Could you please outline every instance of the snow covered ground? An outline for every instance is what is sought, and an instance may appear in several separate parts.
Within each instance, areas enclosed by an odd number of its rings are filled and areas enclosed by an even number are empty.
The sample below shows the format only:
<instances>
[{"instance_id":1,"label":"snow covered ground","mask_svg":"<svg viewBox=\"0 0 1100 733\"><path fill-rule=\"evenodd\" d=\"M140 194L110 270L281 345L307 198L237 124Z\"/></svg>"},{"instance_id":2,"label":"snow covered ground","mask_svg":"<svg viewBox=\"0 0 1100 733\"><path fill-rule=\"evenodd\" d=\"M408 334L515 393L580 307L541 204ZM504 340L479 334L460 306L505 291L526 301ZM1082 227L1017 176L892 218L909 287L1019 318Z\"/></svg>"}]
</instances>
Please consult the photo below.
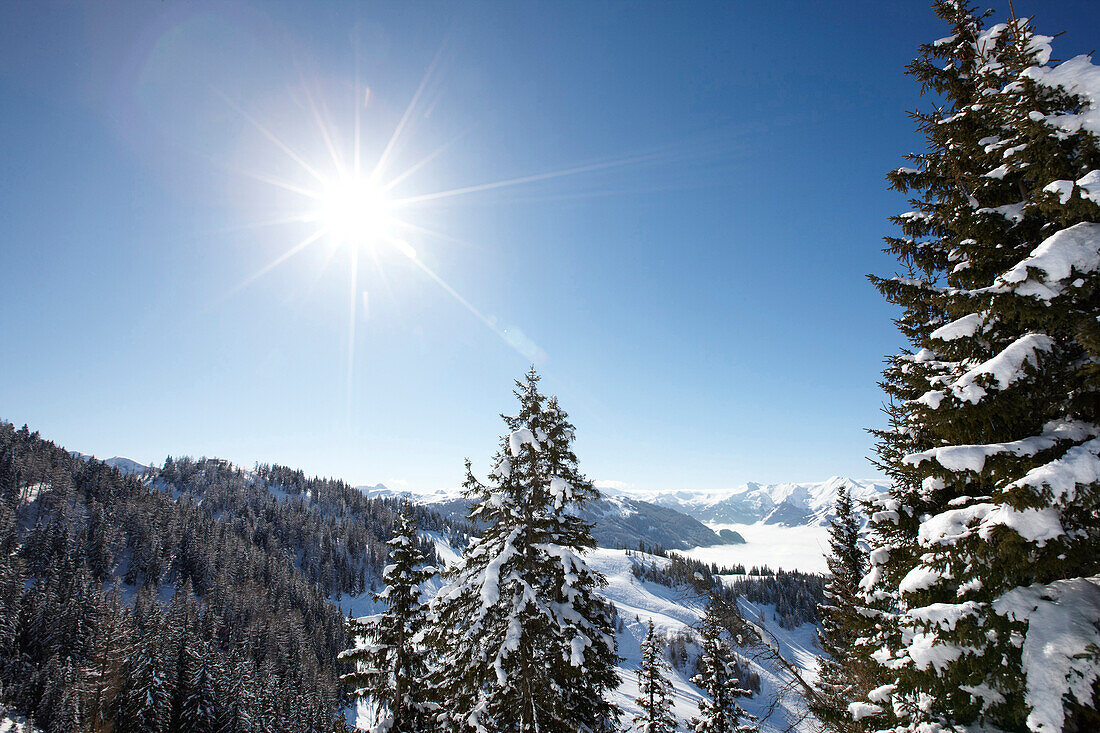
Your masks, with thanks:
<instances>
[{"instance_id":1,"label":"snow covered ground","mask_svg":"<svg viewBox=\"0 0 1100 733\"><path fill-rule=\"evenodd\" d=\"M625 711L622 720L627 730L633 730L628 723L639 710L634 701L638 694L636 673L641 659L641 644L647 632L648 622L652 620L657 631L670 636L689 630L699 622L703 612L703 602L685 589L675 589L635 577L631 568L643 560L648 565L669 563L663 558L634 552L632 557L623 550L597 548L587 555L588 564L607 578L608 584L603 593L618 609L624 627L617 637L618 653L623 659L619 666L622 683L611 698ZM815 626L807 624L792 630L783 629L772 620L773 606L754 604L742 599L738 601L745 617L764 624L776 637L781 652L813 679L816 668ZM763 718L779 690L790 679L787 674L771 665L752 660L753 649L740 649L750 668L761 677L761 692L753 698L740 700L748 712ZM690 672L672 669L671 674L674 691L674 711L682 730L687 730L687 721L697 713L701 693L689 680ZM799 717L804 707L799 697L788 695L760 725L762 733L777 733L788 730L791 721ZM347 610L349 603L356 614L368 615L380 611L366 595L354 599L344 598L341 604ZM452 563L458 556L441 535L426 533L434 540L441 560ZM369 729L372 721L370 712L365 706L356 711L348 711L361 729ZM437 578L425 591L431 593L438 589Z\"/></svg>"},{"instance_id":2,"label":"snow covered ground","mask_svg":"<svg viewBox=\"0 0 1100 733\"><path fill-rule=\"evenodd\" d=\"M598 548L588 556L590 566L604 574L609 583L603 594L617 606L625 628L618 635L618 654L624 658L619 669L623 682L612 699L624 709L624 724L639 711L633 699L638 695L636 671L641 659L640 645L647 632L648 621L652 620L657 630L670 635L687 630L698 622L703 612L702 603L684 590L677 590L635 577L630 568L638 560L627 555L625 551ZM741 598L740 603L745 618L764 619L766 627L777 637L781 652L811 677L815 676L817 655L815 643L816 627L808 623L793 630L783 629L771 620L773 606L749 603ZM764 717L778 690L786 684L789 676L768 665L751 660L752 649L738 650L749 660L749 666L761 677L761 692L752 698L739 701L749 713ZM685 731L688 719L697 714L701 692L688 680L689 673L671 669L675 700L674 713ZM769 733L787 730L791 721L800 717L803 707L800 697L787 696L770 716L761 722L761 732ZM668 563L661 558L644 555L646 564Z\"/></svg>"},{"instance_id":3,"label":"snow covered ground","mask_svg":"<svg viewBox=\"0 0 1100 733\"><path fill-rule=\"evenodd\" d=\"M624 723L639 711L634 701L638 694L636 671L641 661L641 643L646 636L649 620L653 621L657 631L670 635L680 632L697 623L701 617L703 608L696 600L687 598L680 592L662 585L636 578L631 571L634 561L624 551L599 548L588 556L590 566L605 575L609 584L603 594L616 604L625 629L618 636L618 654L624 658L619 670L623 682L612 699L624 709ZM688 673L671 669L675 697L674 713L682 723L697 713L700 693L687 679ZM662 563L662 559L645 556L647 561Z\"/></svg>"},{"instance_id":4,"label":"snow covered ground","mask_svg":"<svg viewBox=\"0 0 1100 733\"><path fill-rule=\"evenodd\" d=\"M0 705L0 733L41 733L39 729L28 724L23 717L8 712Z\"/></svg>"},{"instance_id":5,"label":"snow covered ground","mask_svg":"<svg viewBox=\"0 0 1100 733\"><path fill-rule=\"evenodd\" d=\"M678 552L686 557L723 566L742 564L748 569L754 566L768 565L771 569L797 570L820 573L826 572L825 556L828 550L828 528L824 526L810 525L790 527L760 522L749 524L708 522L707 526L717 531L727 528L740 534L746 540L745 544L720 545L709 547L699 547Z\"/></svg>"}]
</instances>

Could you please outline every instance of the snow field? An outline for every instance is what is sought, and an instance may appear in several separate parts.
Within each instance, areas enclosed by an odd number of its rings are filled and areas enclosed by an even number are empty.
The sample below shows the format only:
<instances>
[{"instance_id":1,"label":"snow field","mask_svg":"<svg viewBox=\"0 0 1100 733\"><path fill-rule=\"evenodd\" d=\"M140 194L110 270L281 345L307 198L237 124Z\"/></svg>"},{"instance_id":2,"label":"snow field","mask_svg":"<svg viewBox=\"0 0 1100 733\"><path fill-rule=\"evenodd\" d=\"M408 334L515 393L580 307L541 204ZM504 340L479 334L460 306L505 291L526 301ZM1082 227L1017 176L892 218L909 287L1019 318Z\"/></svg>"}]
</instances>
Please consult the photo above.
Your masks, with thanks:
<instances>
[{"instance_id":1,"label":"snow field","mask_svg":"<svg viewBox=\"0 0 1100 733\"><path fill-rule=\"evenodd\" d=\"M635 577L630 569L643 558L647 564L668 564L664 558L647 555L632 558L623 550L597 548L585 556L591 568L604 574L609 584L601 593L616 605L625 628L617 636L619 656L624 659L619 666L622 683L612 699L624 709L624 725L639 711L633 699L638 695L636 672L641 660L641 647L650 619L658 631L668 635L688 630L702 618L704 603L685 589L674 589ZM743 598L738 601L744 616L763 625L776 636L781 653L804 671L811 680L815 675L817 655L815 644L816 626L807 624L793 630L782 629L772 620L773 606L749 603ZM752 649L737 649L761 679L761 692L750 699L738 700L747 711L760 717L764 716L777 690L788 682L788 676L768 665L752 660ZM673 712L684 731L689 719L697 714L701 693L688 679L690 672L671 668L674 697ZM763 733L777 733L788 728L788 719L798 718L803 710L803 700L790 694L769 718L761 723Z\"/></svg>"},{"instance_id":2,"label":"snow field","mask_svg":"<svg viewBox=\"0 0 1100 733\"><path fill-rule=\"evenodd\" d=\"M828 530L827 526L807 525L791 527L763 523L747 524L707 522L707 526L716 531L727 529L737 532L746 540L745 544L699 547L676 552L688 558L729 567L742 563L747 570L754 566L768 565L772 570L798 570L806 572L823 573L827 571L825 557L828 550Z\"/></svg>"}]
</instances>

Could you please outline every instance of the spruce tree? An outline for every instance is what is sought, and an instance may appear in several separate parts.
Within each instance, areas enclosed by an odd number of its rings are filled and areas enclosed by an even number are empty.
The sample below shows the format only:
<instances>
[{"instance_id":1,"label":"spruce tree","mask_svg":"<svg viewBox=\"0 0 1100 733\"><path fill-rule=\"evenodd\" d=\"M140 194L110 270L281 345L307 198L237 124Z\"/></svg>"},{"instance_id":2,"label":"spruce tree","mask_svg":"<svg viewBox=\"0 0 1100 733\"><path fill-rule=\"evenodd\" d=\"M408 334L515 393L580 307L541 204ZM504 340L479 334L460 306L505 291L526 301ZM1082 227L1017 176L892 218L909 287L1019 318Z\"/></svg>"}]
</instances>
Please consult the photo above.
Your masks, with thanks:
<instances>
[{"instance_id":1,"label":"spruce tree","mask_svg":"<svg viewBox=\"0 0 1100 733\"><path fill-rule=\"evenodd\" d=\"M118 588L114 588L101 600L97 620L90 634L89 653L83 666L84 678L83 688L87 698L88 717L93 727L99 729L110 727L111 711L117 708L119 696L125 681L123 665L132 652L132 629L129 616Z\"/></svg>"},{"instance_id":2,"label":"spruce tree","mask_svg":"<svg viewBox=\"0 0 1100 733\"><path fill-rule=\"evenodd\" d=\"M18 630L18 616L16 612L24 587L25 578L24 565L18 552L19 546L16 532L17 516L4 499L0 498L0 673L4 670L14 656ZM0 481L5 480L2 474L4 461L0 459ZM10 469L11 459L10 454L6 459ZM0 482L0 490L5 486Z\"/></svg>"},{"instance_id":3,"label":"spruce tree","mask_svg":"<svg viewBox=\"0 0 1100 733\"><path fill-rule=\"evenodd\" d=\"M825 654L818 666L817 699L810 702L810 708L816 717L831 730L842 731L855 730L847 711L850 704L861 699L869 690L869 661L860 659L856 653L855 640L867 624L862 610L859 584L866 571L866 554L860 544L860 517L853 507L847 487L841 486L838 490L832 519L829 527L830 553L827 559L829 575L824 588L825 603L818 606L820 625L818 636L821 649Z\"/></svg>"},{"instance_id":4,"label":"spruce tree","mask_svg":"<svg viewBox=\"0 0 1100 733\"><path fill-rule=\"evenodd\" d=\"M143 642L135 645L124 663L124 684L116 703L117 709L115 713L116 729L121 733L161 733L167 730L171 714L174 688L167 664L168 631L166 618L151 589L147 588L136 595L134 613Z\"/></svg>"},{"instance_id":5,"label":"spruce tree","mask_svg":"<svg viewBox=\"0 0 1100 733\"><path fill-rule=\"evenodd\" d=\"M40 673L42 678L42 694L35 702L34 713L37 720L47 731L61 733L79 733L86 721L86 717L80 686L80 674L70 656L53 655Z\"/></svg>"},{"instance_id":6,"label":"spruce tree","mask_svg":"<svg viewBox=\"0 0 1100 733\"><path fill-rule=\"evenodd\" d=\"M553 397L548 399L538 391L539 376L532 369L515 389L521 408L515 416L504 416L507 428L487 484L475 479L468 460L465 493L472 505L468 519L484 528L483 535L468 546L461 560L446 574L447 583L433 601L431 644L441 653L436 678L444 708L439 723L454 730L579 733L609 730L617 725L619 709L605 699L605 692L618 686L612 608L595 593L607 581L589 567L582 555L594 546L590 525L575 515L578 509L599 494L580 472L572 446L575 431Z\"/></svg>"},{"instance_id":7,"label":"spruce tree","mask_svg":"<svg viewBox=\"0 0 1100 733\"><path fill-rule=\"evenodd\" d=\"M264 686L258 705L258 714L254 722L254 730L258 733L277 733L287 727L280 706L280 698L278 684L274 679L270 679Z\"/></svg>"},{"instance_id":8,"label":"spruce tree","mask_svg":"<svg viewBox=\"0 0 1100 733\"><path fill-rule=\"evenodd\" d=\"M750 696L751 692L740 687L740 682L733 673L733 659L732 652L724 637L717 604L712 600L707 605L700 628L701 651L698 661L698 672L692 678L692 682L705 693L699 704L699 714L688 723L694 733L731 733L752 731L756 729L749 721L748 713L735 701L738 696Z\"/></svg>"},{"instance_id":9,"label":"spruce tree","mask_svg":"<svg viewBox=\"0 0 1100 733\"><path fill-rule=\"evenodd\" d=\"M665 660L660 640L656 635L652 618L648 624L647 635L641 646L642 655L641 664L637 673L638 678L639 696L635 701L641 711L632 721L641 733L676 733L677 722L671 710L672 702L672 684L669 679L670 669Z\"/></svg>"},{"instance_id":10,"label":"spruce tree","mask_svg":"<svg viewBox=\"0 0 1100 733\"><path fill-rule=\"evenodd\" d=\"M373 597L385 605L387 610L372 619L349 621L349 632L361 645L342 653L340 657L352 665L354 669L341 677L354 699L362 699L374 706L378 721L374 730L380 732L408 733L427 729L429 709L424 682L427 668L420 636L426 620L426 608L421 602L421 584L432 576L433 571L423 567L425 558L419 547L418 530L411 506L404 502L393 538L387 542L390 548L389 563L383 571L384 589Z\"/></svg>"},{"instance_id":11,"label":"spruce tree","mask_svg":"<svg viewBox=\"0 0 1100 733\"><path fill-rule=\"evenodd\" d=\"M865 602L876 609L875 626L857 645L876 660L879 685L850 709L855 718L873 715L876 727L931 730L938 726L982 725L1005 730L1084 730L1100 726L1096 708L1100 659L1100 594L1095 579L1100 567L1100 329L1100 161L1097 69L1083 55L1058 65L1050 62L1050 38L1036 35L1026 19L990 26L966 3L941 0L934 9L951 27L951 36L923 47L909 71L940 98L934 112L913 115L928 144L927 152L910 157L916 165L889 175L896 190L917 192L914 211L894 219L903 235L886 239L905 271L897 277L873 279L885 296L904 310L897 323L912 347L890 360L882 382L891 399L891 427L879 433L879 463L895 482L872 516L871 570L863 582Z\"/></svg>"},{"instance_id":12,"label":"spruce tree","mask_svg":"<svg viewBox=\"0 0 1100 733\"><path fill-rule=\"evenodd\" d=\"M177 727L173 729L181 733L216 733L218 714L216 703L215 678L216 674L213 650L206 643L195 640L196 649L185 656L186 661L184 683L177 693L181 698L179 721Z\"/></svg>"},{"instance_id":13,"label":"spruce tree","mask_svg":"<svg viewBox=\"0 0 1100 733\"><path fill-rule=\"evenodd\" d=\"M256 713L258 707L256 678L253 664L238 657L233 660L231 669L222 694L222 702L218 707L218 720L217 729L218 733L253 733Z\"/></svg>"},{"instance_id":14,"label":"spruce tree","mask_svg":"<svg viewBox=\"0 0 1100 733\"><path fill-rule=\"evenodd\" d=\"M119 733L162 733L167 730L172 698L165 672L159 661L159 651L154 645L139 645L127 661L126 670L126 680L120 697L118 710L115 715L116 729Z\"/></svg>"}]
</instances>

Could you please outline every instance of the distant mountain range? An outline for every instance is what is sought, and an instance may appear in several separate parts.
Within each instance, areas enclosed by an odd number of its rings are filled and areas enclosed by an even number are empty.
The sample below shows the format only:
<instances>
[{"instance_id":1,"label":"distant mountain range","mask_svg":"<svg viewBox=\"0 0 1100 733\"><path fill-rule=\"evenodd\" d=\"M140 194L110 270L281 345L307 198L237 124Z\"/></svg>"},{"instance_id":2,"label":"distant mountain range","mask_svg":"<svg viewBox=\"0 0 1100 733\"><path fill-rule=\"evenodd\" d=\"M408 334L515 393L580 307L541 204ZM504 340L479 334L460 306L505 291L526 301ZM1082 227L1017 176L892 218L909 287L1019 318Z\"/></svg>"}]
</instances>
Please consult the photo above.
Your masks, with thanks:
<instances>
[{"instance_id":1,"label":"distant mountain range","mask_svg":"<svg viewBox=\"0 0 1100 733\"><path fill-rule=\"evenodd\" d=\"M745 542L736 532L720 536L698 520L672 507L663 506L627 496L605 495L600 499L587 505L579 516L594 524L593 535L599 547L636 549L642 542L647 546L659 545L667 549L684 549ZM357 487L368 496L390 498L405 496L419 504L429 505L445 517L464 518L467 511L467 503L458 490L443 490L424 492L394 490L382 485Z\"/></svg>"},{"instance_id":2,"label":"distant mountain range","mask_svg":"<svg viewBox=\"0 0 1100 733\"><path fill-rule=\"evenodd\" d=\"M605 547L637 547L639 543L658 544L668 549L680 549L744 543L740 535L727 529L712 529L705 524L766 524L786 526L823 526L830 521L838 489L846 485L856 502L876 496L890 488L885 480L833 477L821 482L764 484L750 483L725 491L674 491L604 490L602 498L586 507L581 516L594 523L594 535L599 545ZM446 516L457 518L464 515L468 506L458 490L415 491L394 490L379 484L358 488L371 496L391 497L408 496L418 504L429 504Z\"/></svg>"},{"instance_id":3,"label":"distant mountain range","mask_svg":"<svg viewBox=\"0 0 1100 733\"><path fill-rule=\"evenodd\" d=\"M856 503L888 491L889 485L884 479L857 479L835 476L825 481L766 484L750 482L728 490L708 491L686 490L628 490L604 489L602 498L586 507L582 516L594 524L594 536L599 546L635 548L641 543L673 549L744 543L744 539L736 532L712 529L705 524L768 524L786 526L821 526L829 523L838 488L846 485ZM383 484L357 487L368 496L393 498L406 495L419 504L430 505L444 516L463 519L468 508L459 490L412 491L392 489ZM142 473L150 468L126 457L111 457L103 462L126 473ZM73 455L86 459L91 456L73 451Z\"/></svg>"},{"instance_id":4,"label":"distant mountain range","mask_svg":"<svg viewBox=\"0 0 1100 733\"><path fill-rule=\"evenodd\" d=\"M846 486L856 503L888 491L889 483L882 479L854 479L835 476L822 482L762 484L748 483L729 490L715 491L626 491L621 494L679 511L703 522L716 523L747 524L762 523L788 526L823 525L829 522L837 493L841 486Z\"/></svg>"}]
</instances>

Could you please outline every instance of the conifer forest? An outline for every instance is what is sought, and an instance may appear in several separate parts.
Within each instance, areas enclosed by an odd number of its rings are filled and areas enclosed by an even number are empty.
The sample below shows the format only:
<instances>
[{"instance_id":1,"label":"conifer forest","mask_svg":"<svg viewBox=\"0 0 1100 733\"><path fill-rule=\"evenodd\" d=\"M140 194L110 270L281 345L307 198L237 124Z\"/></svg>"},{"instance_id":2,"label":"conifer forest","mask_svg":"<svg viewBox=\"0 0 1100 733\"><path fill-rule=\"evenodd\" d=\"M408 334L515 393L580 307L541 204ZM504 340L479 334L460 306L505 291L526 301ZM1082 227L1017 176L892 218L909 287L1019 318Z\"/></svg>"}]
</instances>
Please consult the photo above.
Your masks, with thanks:
<instances>
[{"instance_id":1,"label":"conifer forest","mask_svg":"<svg viewBox=\"0 0 1100 733\"><path fill-rule=\"evenodd\" d=\"M1018 1L987 7L970 0L840 4L480 3L287 3L7 4L0 84L12 105L1 177L13 213L3 228L0 394L0 733L1100 733L1100 69L1088 44L1100 40L1100 7ZM250 255L149 244L112 260L111 248L148 233L128 220L211 169L277 190L252 228L226 225L241 182L203 193L214 203L169 206L159 215L193 239L247 236L255 248L293 227L293 246L260 250L264 265L238 282ZM312 81L353 36L356 68L338 87L354 100L354 129L329 125L336 112ZM42 217L66 243L40 264L35 234L19 225L47 183L58 199ZM593 128L618 120L622 148L593 146L556 169L541 162L539 145L585 145ZM830 114L846 120L833 132L867 157L825 147L797 168L783 155L833 128ZM156 150L121 206L96 211L119 170ZM776 238L754 242L752 256L710 253L756 216ZM848 308L847 322L824 334L803 296L820 286L823 308ZM740 218L656 221L715 197ZM113 309L144 314L105 336L80 325ZM743 169L752 174L741 205L708 186ZM169 299L138 305L115 277L152 282ZM672 119L686 131L675 145L629 146ZM291 64L304 87L273 84L256 58ZM606 212L589 241L543 247ZM83 129L63 112L69 93L99 117ZM398 60L423 46L428 73L406 77ZM784 249L783 232L805 225L821 242ZM409 92L399 104L384 80L367 83L372 69L387 69ZM311 147L275 123L290 117L317 131ZM202 260L225 275L207 290L192 286ZM196 141L231 136L234 154L208 155ZM94 174L64 162L79 147L95 152ZM816 197L848 197L825 216L808 215ZM668 89L694 95L683 122ZM730 53L756 54L754 63L718 70ZM278 114L253 113L244 98L271 102ZM589 280L602 257L619 275ZM135 459L84 454L111 445ZM383 136L370 122L373 113L393 123ZM229 79L263 88L245 98ZM829 481L793 482L815 469ZM434 169L440 190L417 182Z\"/></svg>"}]
</instances>

